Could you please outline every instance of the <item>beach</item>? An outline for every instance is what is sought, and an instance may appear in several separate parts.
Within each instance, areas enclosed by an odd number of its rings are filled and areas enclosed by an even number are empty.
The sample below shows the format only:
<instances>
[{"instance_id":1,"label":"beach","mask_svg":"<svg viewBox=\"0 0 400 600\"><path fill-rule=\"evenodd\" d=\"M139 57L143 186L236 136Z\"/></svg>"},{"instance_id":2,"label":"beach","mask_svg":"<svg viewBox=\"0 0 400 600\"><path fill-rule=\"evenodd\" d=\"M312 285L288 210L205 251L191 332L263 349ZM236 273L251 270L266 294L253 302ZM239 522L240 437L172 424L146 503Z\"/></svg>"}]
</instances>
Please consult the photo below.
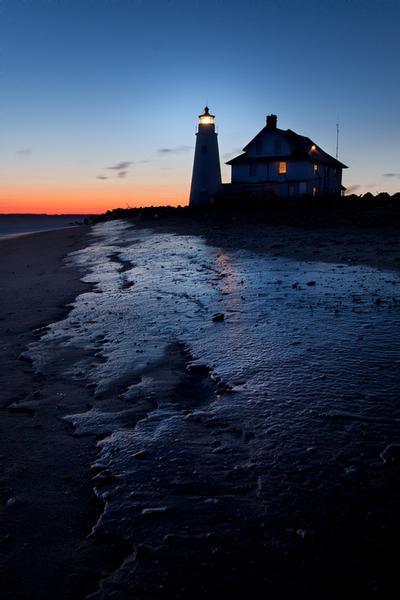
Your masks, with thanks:
<instances>
[{"instance_id":1,"label":"beach","mask_svg":"<svg viewBox=\"0 0 400 600\"><path fill-rule=\"evenodd\" d=\"M67 253L87 244L87 228L81 227L1 240L1 338L2 342L1 387L1 526L1 589L3 598L54 598L56 594L64 598L76 598L89 588L93 577L97 578L102 563L101 552L97 552L95 562L86 559L82 542L97 518L98 507L92 492L90 465L95 456L93 440L72 438L70 430L59 418L65 413L64 398L79 410L85 410L85 393L81 389L79 397L69 394L68 386L57 381L47 381L33 372L29 361L21 360L21 354L49 323L62 319L68 311L67 305L89 287L81 283L79 272L64 266L63 259ZM20 408L18 404L34 400L41 406L39 410Z\"/></svg>"},{"instance_id":2,"label":"beach","mask_svg":"<svg viewBox=\"0 0 400 600\"><path fill-rule=\"evenodd\" d=\"M334 227L305 227L245 221L220 216L143 221L118 221L3 240L1 266L2 391L0 568L4 598L229 598L235 590L256 597L336 597L341 591L386 597L396 576L392 545L398 537L399 421L400 304L399 245L396 227L356 227L345 223Z\"/></svg>"}]
</instances>

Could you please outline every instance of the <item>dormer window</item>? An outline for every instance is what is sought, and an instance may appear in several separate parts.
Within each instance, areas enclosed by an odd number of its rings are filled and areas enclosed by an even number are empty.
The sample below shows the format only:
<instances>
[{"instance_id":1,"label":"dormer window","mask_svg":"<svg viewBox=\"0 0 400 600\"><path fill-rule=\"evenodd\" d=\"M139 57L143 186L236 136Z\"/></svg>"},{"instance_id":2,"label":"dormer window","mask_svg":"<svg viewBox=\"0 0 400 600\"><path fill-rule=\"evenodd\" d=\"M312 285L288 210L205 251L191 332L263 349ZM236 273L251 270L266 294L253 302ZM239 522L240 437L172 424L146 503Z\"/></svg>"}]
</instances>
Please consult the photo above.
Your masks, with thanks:
<instances>
[{"instance_id":1,"label":"dormer window","mask_svg":"<svg viewBox=\"0 0 400 600\"><path fill-rule=\"evenodd\" d=\"M287 163L285 161L281 161L280 163L279 161L279 174L286 174L287 172Z\"/></svg>"}]
</instances>

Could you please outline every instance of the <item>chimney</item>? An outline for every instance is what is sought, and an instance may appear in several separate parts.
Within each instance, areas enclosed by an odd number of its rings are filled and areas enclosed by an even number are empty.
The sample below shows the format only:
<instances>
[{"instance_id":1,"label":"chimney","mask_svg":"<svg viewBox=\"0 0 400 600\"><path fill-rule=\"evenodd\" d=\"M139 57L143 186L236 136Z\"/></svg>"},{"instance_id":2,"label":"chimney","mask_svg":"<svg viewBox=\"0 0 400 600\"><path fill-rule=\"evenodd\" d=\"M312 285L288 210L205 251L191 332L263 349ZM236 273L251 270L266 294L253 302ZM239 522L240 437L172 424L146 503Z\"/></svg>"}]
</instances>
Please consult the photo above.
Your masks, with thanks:
<instances>
[{"instance_id":1,"label":"chimney","mask_svg":"<svg viewBox=\"0 0 400 600\"><path fill-rule=\"evenodd\" d=\"M266 124L268 128L275 129L277 128L277 115L271 114L267 116L266 120Z\"/></svg>"}]
</instances>

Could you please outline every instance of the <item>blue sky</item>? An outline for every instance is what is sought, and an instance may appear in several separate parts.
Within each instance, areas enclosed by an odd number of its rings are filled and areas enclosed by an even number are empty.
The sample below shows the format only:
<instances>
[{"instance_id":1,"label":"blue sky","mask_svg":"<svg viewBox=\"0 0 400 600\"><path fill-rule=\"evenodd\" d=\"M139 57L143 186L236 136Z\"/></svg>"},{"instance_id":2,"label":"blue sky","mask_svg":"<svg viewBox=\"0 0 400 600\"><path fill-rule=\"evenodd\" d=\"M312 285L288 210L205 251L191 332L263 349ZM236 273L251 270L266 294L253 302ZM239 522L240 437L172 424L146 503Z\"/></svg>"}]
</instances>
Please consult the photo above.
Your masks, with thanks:
<instances>
[{"instance_id":1,"label":"blue sky","mask_svg":"<svg viewBox=\"0 0 400 600\"><path fill-rule=\"evenodd\" d=\"M359 191L400 190L400 129L399 108L400 86L399 52L400 2L396 0L310 0L228 1L50 0L4 0L0 5L1 67L1 97L0 208L11 199L16 202L31 189L64 190L82 196L82 190L105 203L116 203L116 190L136 203L142 194L145 202L165 191L162 201L183 200L189 190L197 116L207 102L217 117L222 162L233 156L264 126L266 113L278 113L278 125L311 137L328 152L335 153L336 121L340 120L340 159L350 167L345 173L344 184ZM123 176L111 166L126 162ZM223 167L223 180L229 181L230 168Z\"/></svg>"}]
</instances>

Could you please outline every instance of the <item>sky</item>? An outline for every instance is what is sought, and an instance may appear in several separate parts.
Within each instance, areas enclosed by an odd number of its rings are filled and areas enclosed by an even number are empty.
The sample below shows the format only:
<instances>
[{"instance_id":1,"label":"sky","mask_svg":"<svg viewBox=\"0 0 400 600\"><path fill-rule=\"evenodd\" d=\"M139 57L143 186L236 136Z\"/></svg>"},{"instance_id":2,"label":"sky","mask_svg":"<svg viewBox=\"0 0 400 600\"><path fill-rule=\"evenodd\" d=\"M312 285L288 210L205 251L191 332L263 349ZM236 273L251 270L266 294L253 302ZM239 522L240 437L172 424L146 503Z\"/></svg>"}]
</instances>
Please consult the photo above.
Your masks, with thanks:
<instances>
[{"instance_id":1,"label":"sky","mask_svg":"<svg viewBox=\"0 0 400 600\"><path fill-rule=\"evenodd\" d=\"M197 118L207 103L215 116L222 164L237 154L264 125L266 114L277 113L279 127L310 137L328 153L336 154L336 122L340 122L339 159L350 167L344 171L343 185L356 193L400 190L400 79L399 58L400 0L206 0L0 0L0 212L95 213L118 207L188 203ZM222 166L223 181L230 182L230 166Z\"/></svg>"}]
</instances>

